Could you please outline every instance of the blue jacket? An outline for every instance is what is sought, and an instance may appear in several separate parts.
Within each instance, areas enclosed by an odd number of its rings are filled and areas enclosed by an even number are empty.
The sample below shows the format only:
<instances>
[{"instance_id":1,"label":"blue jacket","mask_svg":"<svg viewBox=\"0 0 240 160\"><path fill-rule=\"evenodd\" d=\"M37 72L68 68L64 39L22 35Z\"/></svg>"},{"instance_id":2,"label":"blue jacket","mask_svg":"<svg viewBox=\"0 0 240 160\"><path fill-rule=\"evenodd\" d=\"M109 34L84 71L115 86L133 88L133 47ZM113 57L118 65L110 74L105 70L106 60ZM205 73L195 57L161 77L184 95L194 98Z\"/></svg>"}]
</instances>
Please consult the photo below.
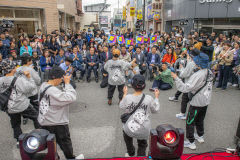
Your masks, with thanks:
<instances>
[{"instance_id":1,"label":"blue jacket","mask_svg":"<svg viewBox=\"0 0 240 160\"><path fill-rule=\"evenodd\" d=\"M83 62L84 62L81 54L77 53L77 55L78 61L77 59L73 61L72 66L76 68L78 68L82 66ZM69 57L73 59L75 58L75 55L72 53Z\"/></svg>"},{"instance_id":2,"label":"blue jacket","mask_svg":"<svg viewBox=\"0 0 240 160\"><path fill-rule=\"evenodd\" d=\"M107 58L105 51L104 53L103 51L100 55L100 63L104 64L106 62ZM112 59L113 57L112 53L109 51L108 52L108 60Z\"/></svg>"},{"instance_id":3,"label":"blue jacket","mask_svg":"<svg viewBox=\"0 0 240 160\"><path fill-rule=\"evenodd\" d=\"M78 46L80 50L81 49L82 49L83 44L83 40L81 39L76 39L76 42L75 40L74 46Z\"/></svg>"},{"instance_id":4,"label":"blue jacket","mask_svg":"<svg viewBox=\"0 0 240 160\"><path fill-rule=\"evenodd\" d=\"M62 58L60 55L57 55L55 58L55 64L58 66L65 61L65 56L63 54ZM63 62L60 61L64 60L63 61Z\"/></svg>"},{"instance_id":5,"label":"blue jacket","mask_svg":"<svg viewBox=\"0 0 240 160\"><path fill-rule=\"evenodd\" d=\"M26 46L22 46L20 49L20 55L21 57L24 52L28 52L30 55L31 57L32 55L32 49L29 45L28 47L28 51L25 47Z\"/></svg>"},{"instance_id":6,"label":"blue jacket","mask_svg":"<svg viewBox=\"0 0 240 160\"><path fill-rule=\"evenodd\" d=\"M89 62L90 64L92 62L97 64L94 64L98 66L99 64L99 59L97 55L95 54L94 54L92 59L90 54L87 54L86 59L87 66Z\"/></svg>"},{"instance_id":7,"label":"blue jacket","mask_svg":"<svg viewBox=\"0 0 240 160\"><path fill-rule=\"evenodd\" d=\"M54 64L54 60L51 56L51 62L50 63L46 63L46 58L43 56L41 56L40 61L40 65L42 73L43 71L44 73L47 66L48 66L52 67Z\"/></svg>"},{"instance_id":8,"label":"blue jacket","mask_svg":"<svg viewBox=\"0 0 240 160\"><path fill-rule=\"evenodd\" d=\"M92 34L87 34L86 37L88 42L90 42L90 41L93 36Z\"/></svg>"},{"instance_id":9,"label":"blue jacket","mask_svg":"<svg viewBox=\"0 0 240 160\"><path fill-rule=\"evenodd\" d=\"M151 63L152 59L152 55L154 54L150 53L148 56L147 60L148 66L150 64L154 64L159 65L160 63L160 56L157 54L155 54L155 62L153 63Z\"/></svg>"},{"instance_id":10,"label":"blue jacket","mask_svg":"<svg viewBox=\"0 0 240 160\"><path fill-rule=\"evenodd\" d=\"M2 54L2 59L4 59L8 57L8 51L7 47L3 45L4 46L0 47L0 54Z\"/></svg>"},{"instance_id":11,"label":"blue jacket","mask_svg":"<svg viewBox=\"0 0 240 160\"><path fill-rule=\"evenodd\" d=\"M10 46L10 40L6 38L7 39L2 40L4 47L5 45L8 49Z\"/></svg>"},{"instance_id":12,"label":"blue jacket","mask_svg":"<svg viewBox=\"0 0 240 160\"><path fill-rule=\"evenodd\" d=\"M55 44L49 43L48 45L48 49L51 50L55 51L60 49L60 47L58 43L56 41Z\"/></svg>"}]
</instances>

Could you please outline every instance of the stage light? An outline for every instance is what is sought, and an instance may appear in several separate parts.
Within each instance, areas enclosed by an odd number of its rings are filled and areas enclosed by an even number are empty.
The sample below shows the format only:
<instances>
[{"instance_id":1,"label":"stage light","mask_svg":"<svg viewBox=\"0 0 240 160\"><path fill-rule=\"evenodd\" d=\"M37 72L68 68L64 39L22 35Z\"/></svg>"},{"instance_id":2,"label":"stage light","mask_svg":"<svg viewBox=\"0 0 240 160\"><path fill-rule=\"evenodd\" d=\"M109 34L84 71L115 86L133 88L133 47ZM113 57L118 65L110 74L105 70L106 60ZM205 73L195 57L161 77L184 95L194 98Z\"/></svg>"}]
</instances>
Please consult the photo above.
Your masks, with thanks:
<instances>
[{"instance_id":1,"label":"stage light","mask_svg":"<svg viewBox=\"0 0 240 160\"><path fill-rule=\"evenodd\" d=\"M27 134L21 134L19 138L19 144L20 152L22 160L57 160L58 158L56 146L55 134L51 134L46 130L41 129L37 129ZM45 150L46 149L49 151L46 153L38 153Z\"/></svg>"},{"instance_id":2,"label":"stage light","mask_svg":"<svg viewBox=\"0 0 240 160\"><path fill-rule=\"evenodd\" d=\"M181 156L183 151L184 137L184 133L183 129L178 128L174 128L174 127L170 125L165 124L159 126L155 129L151 130L150 145L150 154L153 159L167 160L179 159Z\"/></svg>"}]
</instances>

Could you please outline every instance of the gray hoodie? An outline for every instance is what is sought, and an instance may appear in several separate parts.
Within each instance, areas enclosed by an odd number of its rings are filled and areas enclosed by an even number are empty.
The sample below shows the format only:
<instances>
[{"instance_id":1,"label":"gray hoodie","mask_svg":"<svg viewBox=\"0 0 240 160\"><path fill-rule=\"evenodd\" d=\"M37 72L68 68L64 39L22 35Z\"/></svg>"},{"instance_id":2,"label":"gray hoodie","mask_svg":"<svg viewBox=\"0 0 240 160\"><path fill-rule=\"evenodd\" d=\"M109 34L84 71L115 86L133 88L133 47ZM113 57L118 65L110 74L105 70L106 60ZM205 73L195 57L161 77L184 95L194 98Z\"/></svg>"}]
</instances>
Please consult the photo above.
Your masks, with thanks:
<instances>
[{"instance_id":1,"label":"gray hoodie","mask_svg":"<svg viewBox=\"0 0 240 160\"><path fill-rule=\"evenodd\" d=\"M104 66L104 68L108 73L108 83L111 85L123 85L125 83L126 79L125 77L126 71L127 70L131 67L131 63L126 62L123 60L109 60L109 62L108 60Z\"/></svg>"},{"instance_id":2,"label":"gray hoodie","mask_svg":"<svg viewBox=\"0 0 240 160\"><path fill-rule=\"evenodd\" d=\"M142 103L138 109L132 115L124 125L123 128L124 131L128 136L139 139L148 139L150 132L151 127L150 118L151 113L153 113L157 112L160 108L160 104L158 99L157 98L153 99L150 95L146 95ZM120 103L120 108L124 110L126 112L124 113L129 113L133 111L136 105L138 104L142 97L142 94L138 96L135 96L131 94L130 94L123 98L123 99Z\"/></svg>"},{"instance_id":3,"label":"gray hoodie","mask_svg":"<svg viewBox=\"0 0 240 160\"><path fill-rule=\"evenodd\" d=\"M41 79L38 73L39 72L37 72L31 67L26 66L22 66L18 68L17 71L21 71L24 72L25 71L29 71L30 74L34 81L36 85L37 86L40 86L41 84ZM37 87L36 88L31 94L32 95L28 95L31 96L35 95L39 92L38 91Z\"/></svg>"},{"instance_id":4,"label":"gray hoodie","mask_svg":"<svg viewBox=\"0 0 240 160\"><path fill-rule=\"evenodd\" d=\"M39 109L39 113L38 120L40 124L40 125L45 126L64 125L69 124L69 105L76 100L76 96L77 94L75 90L72 86L71 84L65 84L65 89L64 87L63 91L54 86L50 87L45 93L45 95L40 102ZM39 93L42 93L47 86L49 86L49 84L45 82L41 85Z\"/></svg>"},{"instance_id":5,"label":"gray hoodie","mask_svg":"<svg viewBox=\"0 0 240 160\"><path fill-rule=\"evenodd\" d=\"M212 91L213 79L213 75L211 71L209 71L209 75L207 76L208 69L202 69L196 72L184 83L183 82L180 78L176 78L175 80L177 89L182 92L184 93L188 93L190 92L194 94L195 93L205 84L207 77L207 85L198 93L194 96L190 102L190 105L197 107L203 107L209 105L211 100Z\"/></svg>"},{"instance_id":6,"label":"gray hoodie","mask_svg":"<svg viewBox=\"0 0 240 160\"><path fill-rule=\"evenodd\" d=\"M194 70L196 67L196 65L193 60L189 60L188 59L187 64L185 68L181 68L180 70L179 77L185 80L186 83L190 77L194 72Z\"/></svg>"},{"instance_id":7,"label":"gray hoodie","mask_svg":"<svg viewBox=\"0 0 240 160\"><path fill-rule=\"evenodd\" d=\"M36 86L33 79L31 78L29 79L24 76L19 76L16 81L8 102L8 113L13 114L22 112L28 108L30 104L30 100L29 100L27 95L31 94L36 88ZM5 77L7 76L0 78L0 91L1 93L7 89L10 85L14 77L14 76Z\"/></svg>"}]
</instances>

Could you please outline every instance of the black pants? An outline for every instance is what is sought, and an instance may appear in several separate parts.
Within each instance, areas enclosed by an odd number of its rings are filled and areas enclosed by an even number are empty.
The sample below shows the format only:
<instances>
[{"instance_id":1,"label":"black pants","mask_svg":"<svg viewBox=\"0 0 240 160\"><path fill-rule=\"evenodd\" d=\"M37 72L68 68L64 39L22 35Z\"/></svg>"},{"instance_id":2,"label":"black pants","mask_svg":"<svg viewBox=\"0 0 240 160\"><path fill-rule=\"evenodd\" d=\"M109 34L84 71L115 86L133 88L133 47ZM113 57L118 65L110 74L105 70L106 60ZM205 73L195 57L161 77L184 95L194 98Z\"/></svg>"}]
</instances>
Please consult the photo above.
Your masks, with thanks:
<instances>
[{"instance_id":1,"label":"black pants","mask_svg":"<svg viewBox=\"0 0 240 160\"><path fill-rule=\"evenodd\" d=\"M98 67L96 66L88 66L87 69L88 73L87 78L89 79L91 75L92 70L94 73L95 78L98 78L98 72L97 71Z\"/></svg>"},{"instance_id":2,"label":"black pants","mask_svg":"<svg viewBox=\"0 0 240 160\"><path fill-rule=\"evenodd\" d=\"M181 113L186 113L187 106L189 101L188 94L189 93L183 93L182 97L181 106Z\"/></svg>"},{"instance_id":3,"label":"black pants","mask_svg":"<svg viewBox=\"0 0 240 160\"><path fill-rule=\"evenodd\" d=\"M113 98L114 92L116 88L116 86L114 85L110 85L109 83L108 88L108 99L111 100ZM123 85L119 85L117 86L118 88L119 95L119 99L120 101L123 97L123 93L124 83Z\"/></svg>"},{"instance_id":4,"label":"black pants","mask_svg":"<svg viewBox=\"0 0 240 160\"><path fill-rule=\"evenodd\" d=\"M27 109L22 112L14 114L8 114L10 118L11 125L13 129L14 134L14 138L18 141L19 136L22 134L21 123L21 117L27 118L32 120L34 124L35 129L41 128L40 127L40 126L37 119L38 115L38 113L34 107L30 105Z\"/></svg>"},{"instance_id":5,"label":"black pants","mask_svg":"<svg viewBox=\"0 0 240 160\"><path fill-rule=\"evenodd\" d=\"M126 143L127 151L129 155L130 156L134 156L135 154L135 148L133 144L133 138L128 136L123 130L123 135L125 143ZM138 139L137 141L138 145L137 156L146 156L146 149L148 145L147 142L147 140L140 140Z\"/></svg>"},{"instance_id":6,"label":"black pants","mask_svg":"<svg viewBox=\"0 0 240 160\"><path fill-rule=\"evenodd\" d=\"M220 66L220 71L219 80L217 88L227 89L225 88L227 88L228 78L229 80L229 75L231 68L231 66L220 65L219 68Z\"/></svg>"},{"instance_id":7,"label":"black pants","mask_svg":"<svg viewBox=\"0 0 240 160\"><path fill-rule=\"evenodd\" d=\"M190 106L187 117L186 126L186 136L188 140L192 143L195 141L194 134L194 128L196 125L196 128L198 136L203 136L204 134L204 121L207 109L208 106L200 107L198 107Z\"/></svg>"},{"instance_id":8,"label":"black pants","mask_svg":"<svg viewBox=\"0 0 240 160\"><path fill-rule=\"evenodd\" d=\"M64 154L67 160L68 159L73 159L76 157L73 154L73 149L71 140L70 136L69 127L68 125L57 125L55 126L42 126L42 128L48 130L50 133L55 134L56 138L56 141L57 143L60 147Z\"/></svg>"},{"instance_id":9,"label":"black pants","mask_svg":"<svg viewBox=\"0 0 240 160\"><path fill-rule=\"evenodd\" d=\"M177 91L175 94L175 98L178 99L179 97L182 93L183 92Z\"/></svg>"},{"instance_id":10,"label":"black pants","mask_svg":"<svg viewBox=\"0 0 240 160\"><path fill-rule=\"evenodd\" d=\"M35 95L30 97L29 96L30 102L30 103L37 111L38 113L39 109L38 96L38 94Z\"/></svg>"}]
</instances>

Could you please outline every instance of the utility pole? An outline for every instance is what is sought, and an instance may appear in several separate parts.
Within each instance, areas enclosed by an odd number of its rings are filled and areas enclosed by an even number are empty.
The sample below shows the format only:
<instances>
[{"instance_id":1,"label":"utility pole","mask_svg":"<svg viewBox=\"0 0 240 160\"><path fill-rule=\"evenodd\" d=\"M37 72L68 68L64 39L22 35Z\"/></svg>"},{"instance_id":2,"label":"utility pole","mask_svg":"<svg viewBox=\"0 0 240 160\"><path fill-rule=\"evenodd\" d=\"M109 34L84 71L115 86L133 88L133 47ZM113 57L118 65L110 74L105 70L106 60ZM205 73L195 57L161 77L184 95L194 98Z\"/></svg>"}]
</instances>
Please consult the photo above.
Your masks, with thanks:
<instances>
[{"instance_id":1,"label":"utility pole","mask_svg":"<svg viewBox=\"0 0 240 160\"><path fill-rule=\"evenodd\" d=\"M104 10L106 6L107 8L106 0L104 0L104 5L102 9L101 9L98 13L99 18L98 16L99 22L99 29L101 29L101 14Z\"/></svg>"},{"instance_id":2,"label":"utility pole","mask_svg":"<svg viewBox=\"0 0 240 160\"><path fill-rule=\"evenodd\" d=\"M146 0L143 0L143 30L145 30L145 12L146 4Z\"/></svg>"}]
</instances>

